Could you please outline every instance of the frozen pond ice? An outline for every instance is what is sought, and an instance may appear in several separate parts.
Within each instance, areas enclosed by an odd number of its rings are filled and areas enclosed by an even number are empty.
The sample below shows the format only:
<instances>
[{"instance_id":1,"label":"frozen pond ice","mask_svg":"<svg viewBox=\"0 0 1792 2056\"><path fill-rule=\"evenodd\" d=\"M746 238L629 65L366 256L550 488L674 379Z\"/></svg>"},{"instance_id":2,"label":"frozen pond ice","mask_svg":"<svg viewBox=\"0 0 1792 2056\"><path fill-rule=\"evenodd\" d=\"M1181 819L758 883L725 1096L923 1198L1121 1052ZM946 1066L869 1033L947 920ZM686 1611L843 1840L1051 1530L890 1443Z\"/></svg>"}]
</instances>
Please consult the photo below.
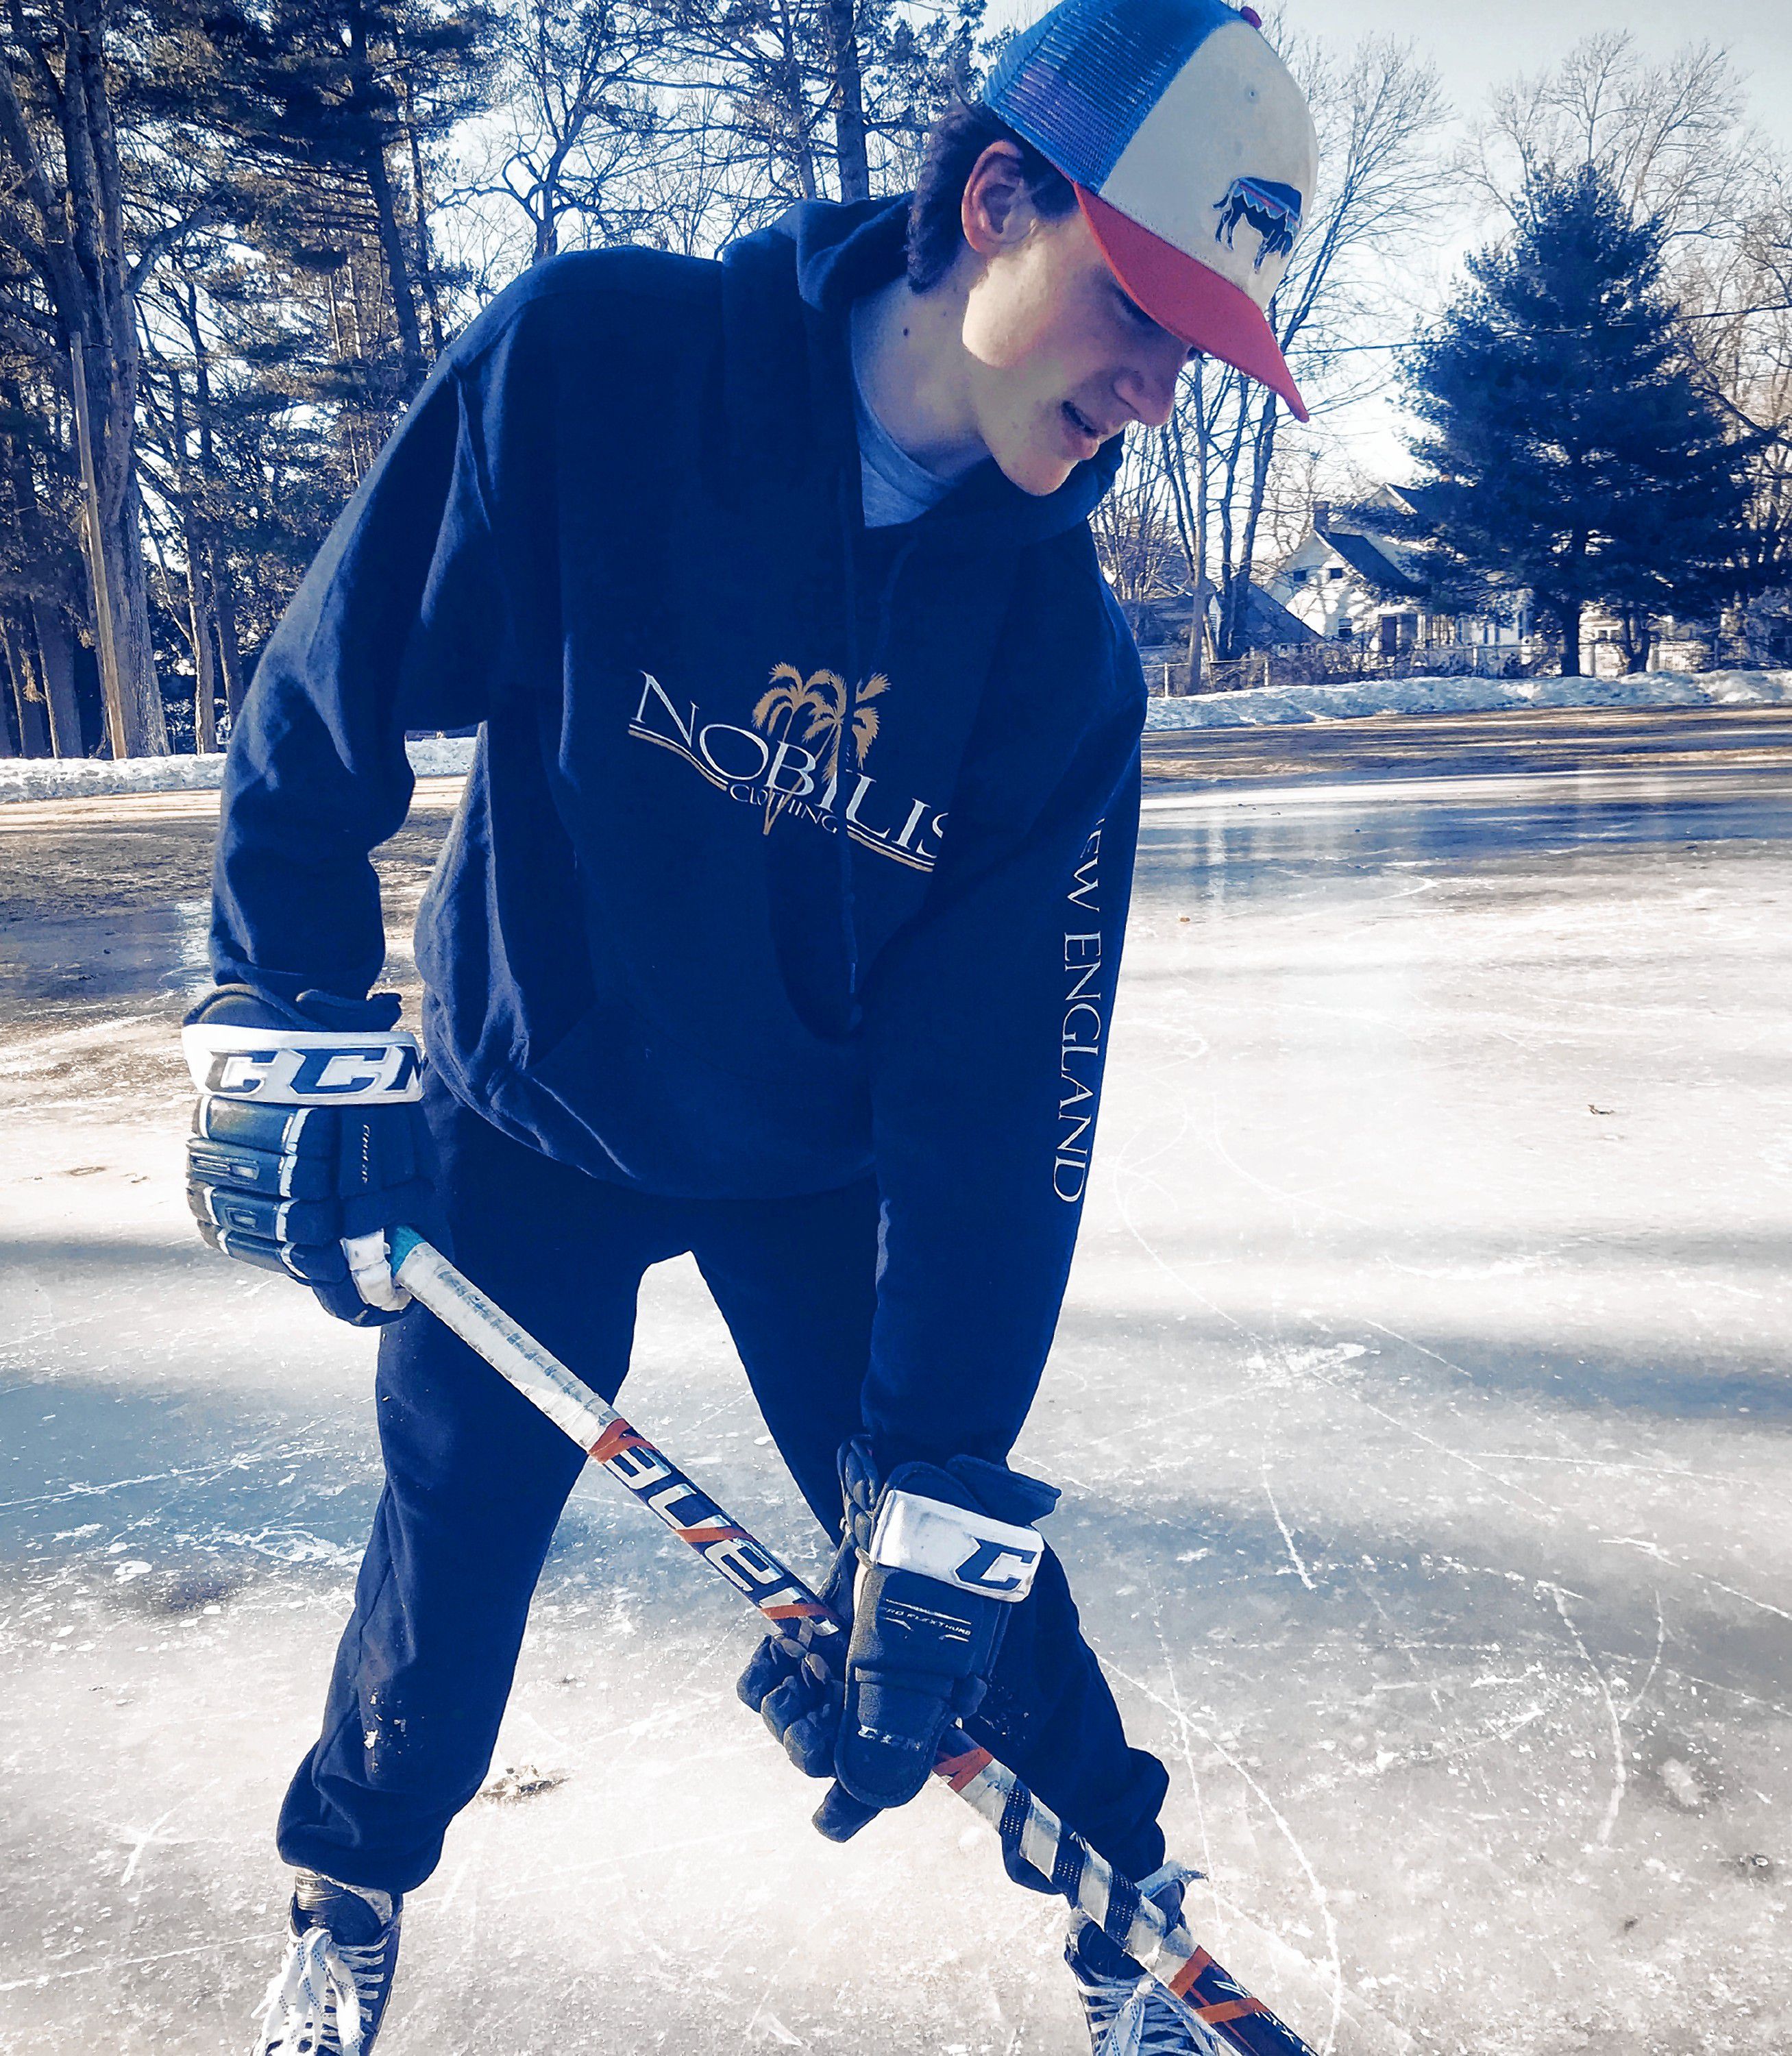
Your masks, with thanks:
<instances>
[{"instance_id":1,"label":"frozen pond ice","mask_svg":"<svg viewBox=\"0 0 1792 2056\"><path fill-rule=\"evenodd\" d=\"M1792 1216L1792 813L1783 777L1760 772L1201 796L1149 811L1098 1162L1077 1271L1047 1382L1017 1460L1067 1488L1053 1528L1136 1734L1172 1765L1172 1846L1210 1874L1190 1905L1196 1933L1324 2050L1418 2049L1430 2056L1782 2056L1792 2041L1786 1945L1792 1668L1787 1455L1792 1360L1785 1249ZM367 1338L329 1323L294 1290L220 1263L190 1236L177 1176L188 1094L171 1031L179 998L148 962L135 989L72 1016L15 989L0 1062L0 1636L4 1906L0 2049L235 2050L274 1959L282 1877L267 1838L279 1788L310 1734L375 1489ZM1082 2046L1049 1904L1008 1888L981 1825L936 1793L839 1851L810 1833L801 1787L731 1694L754 1629L727 1593L595 1477L576 1495L545 1579L499 1761L564 1781L469 1809L410 1914L390 2052L851 2050L856 2056L1066 2056ZM627 1407L689 1468L799 1563L816 1558L702 1286L683 1263L650 1278ZM67 953L6 935L20 982Z\"/></svg>"}]
</instances>

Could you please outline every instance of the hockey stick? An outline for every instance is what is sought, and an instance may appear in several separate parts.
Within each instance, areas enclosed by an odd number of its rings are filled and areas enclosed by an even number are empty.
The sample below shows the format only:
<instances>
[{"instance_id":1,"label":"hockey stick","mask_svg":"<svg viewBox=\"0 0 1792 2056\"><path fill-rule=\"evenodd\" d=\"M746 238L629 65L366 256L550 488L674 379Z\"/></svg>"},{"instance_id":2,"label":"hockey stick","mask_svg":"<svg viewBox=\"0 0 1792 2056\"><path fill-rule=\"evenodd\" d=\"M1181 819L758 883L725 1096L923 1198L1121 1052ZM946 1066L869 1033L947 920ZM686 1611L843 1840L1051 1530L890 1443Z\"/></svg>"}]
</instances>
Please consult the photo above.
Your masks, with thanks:
<instances>
[{"instance_id":1,"label":"hockey stick","mask_svg":"<svg viewBox=\"0 0 1792 2056\"><path fill-rule=\"evenodd\" d=\"M392 1270L399 1283L575 1441L785 1635L808 1645L840 1635L842 1626L801 1580L704 1494L651 1442L507 1315L412 1229L390 1230ZM1040 1801L1014 1773L957 1727L943 1737L933 1772L996 1829L1006 1851L1017 1852L1189 2010L1244 2056L1315 2056L1311 2048L1194 1943L1185 1926L1167 1927L1161 1912Z\"/></svg>"}]
</instances>

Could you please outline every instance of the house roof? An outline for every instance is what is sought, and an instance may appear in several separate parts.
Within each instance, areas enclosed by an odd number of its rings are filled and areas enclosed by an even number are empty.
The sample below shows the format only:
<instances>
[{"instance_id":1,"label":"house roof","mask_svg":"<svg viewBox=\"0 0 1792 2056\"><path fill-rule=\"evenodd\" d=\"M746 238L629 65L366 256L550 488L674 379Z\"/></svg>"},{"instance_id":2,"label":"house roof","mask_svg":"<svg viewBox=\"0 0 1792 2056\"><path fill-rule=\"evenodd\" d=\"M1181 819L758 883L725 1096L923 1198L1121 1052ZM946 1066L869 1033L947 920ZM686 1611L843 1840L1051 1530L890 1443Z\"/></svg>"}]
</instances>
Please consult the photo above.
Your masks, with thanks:
<instances>
[{"instance_id":1,"label":"house roof","mask_svg":"<svg viewBox=\"0 0 1792 2056\"><path fill-rule=\"evenodd\" d=\"M1313 629L1291 612L1260 585L1251 583L1247 605L1245 632L1247 644L1252 648L1271 648L1313 642L1322 639Z\"/></svg>"},{"instance_id":2,"label":"house roof","mask_svg":"<svg viewBox=\"0 0 1792 2056\"><path fill-rule=\"evenodd\" d=\"M1323 537L1371 587L1401 594L1415 593L1419 588L1383 546L1367 536L1328 527Z\"/></svg>"}]
</instances>

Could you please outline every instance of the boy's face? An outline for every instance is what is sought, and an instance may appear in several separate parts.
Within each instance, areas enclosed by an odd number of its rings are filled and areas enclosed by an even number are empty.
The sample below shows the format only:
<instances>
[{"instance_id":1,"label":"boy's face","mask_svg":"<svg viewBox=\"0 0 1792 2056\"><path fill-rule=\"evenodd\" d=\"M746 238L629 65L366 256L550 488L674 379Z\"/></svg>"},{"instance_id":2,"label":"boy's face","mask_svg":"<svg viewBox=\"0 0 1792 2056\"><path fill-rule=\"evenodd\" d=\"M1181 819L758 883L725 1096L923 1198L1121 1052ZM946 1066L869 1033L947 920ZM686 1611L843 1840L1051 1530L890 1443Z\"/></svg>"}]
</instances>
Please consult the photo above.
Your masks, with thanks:
<instances>
[{"instance_id":1,"label":"boy's face","mask_svg":"<svg viewBox=\"0 0 1792 2056\"><path fill-rule=\"evenodd\" d=\"M1101 443L1135 421L1160 427L1170 418L1178 374L1195 352L1142 312L1119 286L1079 209L1055 219L1038 215L1022 187L981 190L975 172L965 193L966 235L982 265L967 293L961 338L971 361L968 399L982 441L1003 473L1021 490L1042 496L1061 486L1075 465L1094 456Z\"/></svg>"}]
</instances>

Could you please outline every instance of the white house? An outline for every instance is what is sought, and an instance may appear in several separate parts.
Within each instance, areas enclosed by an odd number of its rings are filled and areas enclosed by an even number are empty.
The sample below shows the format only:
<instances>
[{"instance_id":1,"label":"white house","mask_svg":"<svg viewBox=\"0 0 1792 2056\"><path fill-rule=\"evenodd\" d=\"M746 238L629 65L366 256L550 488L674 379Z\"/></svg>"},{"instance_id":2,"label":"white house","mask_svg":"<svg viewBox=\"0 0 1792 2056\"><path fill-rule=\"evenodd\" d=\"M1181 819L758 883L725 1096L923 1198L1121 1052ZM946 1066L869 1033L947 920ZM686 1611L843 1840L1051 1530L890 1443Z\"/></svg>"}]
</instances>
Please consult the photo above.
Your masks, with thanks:
<instances>
[{"instance_id":1,"label":"white house","mask_svg":"<svg viewBox=\"0 0 1792 2056\"><path fill-rule=\"evenodd\" d=\"M1334 516L1329 503L1316 502L1309 530L1265 585L1271 595L1318 636L1328 642L1367 642L1379 657L1393 658L1418 650L1453 650L1475 669L1495 668L1531 653L1532 626L1528 607L1519 608L1510 622L1488 615L1435 615L1426 607L1408 567L1407 547L1375 522L1375 509L1383 507L1394 515L1422 512L1427 488L1383 486L1348 516Z\"/></svg>"}]
</instances>

